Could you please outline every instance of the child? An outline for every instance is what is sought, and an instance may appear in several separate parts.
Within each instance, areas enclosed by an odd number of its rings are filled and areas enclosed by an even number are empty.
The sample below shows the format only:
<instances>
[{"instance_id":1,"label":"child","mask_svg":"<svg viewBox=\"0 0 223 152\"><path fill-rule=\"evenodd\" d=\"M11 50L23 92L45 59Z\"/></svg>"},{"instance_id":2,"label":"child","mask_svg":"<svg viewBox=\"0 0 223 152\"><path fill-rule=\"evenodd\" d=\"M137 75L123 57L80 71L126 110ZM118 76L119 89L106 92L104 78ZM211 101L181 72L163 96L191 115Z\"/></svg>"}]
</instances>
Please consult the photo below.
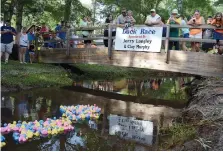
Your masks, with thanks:
<instances>
[{"instance_id":1,"label":"child","mask_svg":"<svg viewBox=\"0 0 223 152\"><path fill-rule=\"evenodd\" d=\"M34 60L35 54L34 49L34 45L30 45L28 50L30 58L30 61L31 65L33 60Z\"/></svg>"},{"instance_id":2,"label":"child","mask_svg":"<svg viewBox=\"0 0 223 152\"><path fill-rule=\"evenodd\" d=\"M223 55L223 41L217 40L216 44L214 45L213 50L212 50L207 53L211 54L214 54Z\"/></svg>"},{"instance_id":3,"label":"child","mask_svg":"<svg viewBox=\"0 0 223 152\"><path fill-rule=\"evenodd\" d=\"M19 45L19 59L21 64L24 63L26 64L25 59L25 53L26 53L29 42L28 40L28 36L26 32L26 28L24 27L23 27L21 32L18 36L18 40L17 38L18 42L17 42Z\"/></svg>"},{"instance_id":4,"label":"child","mask_svg":"<svg viewBox=\"0 0 223 152\"><path fill-rule=\"evenodd\" d=\"M217 54L222 55L223 55L223 41L220 42L220 40L217 40L217 42L215 46L214 45L214 49L218 50L217 51Z\"/></svg>"}]
</instances>

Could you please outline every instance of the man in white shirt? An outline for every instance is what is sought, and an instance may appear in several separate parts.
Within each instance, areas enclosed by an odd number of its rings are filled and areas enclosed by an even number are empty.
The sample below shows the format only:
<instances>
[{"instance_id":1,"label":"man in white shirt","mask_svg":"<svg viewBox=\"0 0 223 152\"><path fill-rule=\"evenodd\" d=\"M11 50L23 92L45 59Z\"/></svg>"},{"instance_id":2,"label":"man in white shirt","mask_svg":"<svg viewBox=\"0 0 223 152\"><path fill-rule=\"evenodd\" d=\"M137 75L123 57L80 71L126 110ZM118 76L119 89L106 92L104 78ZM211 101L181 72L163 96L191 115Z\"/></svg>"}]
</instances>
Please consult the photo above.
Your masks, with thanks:
<instances>
[{"instance_id":1,"label":"man in white shirt","mask_svg":"<svg viewBox=\"0 0 223 152\"><path fill-rule=\"evenodd\" d=\"M157 14L156 13L155 9L151 9L151 11L150 9L151 15L148 15L146 19L145 24L149 26L162 26L162 24L161 17Z\"/></svg>"},{"instance_id":2,"label":"man in white shirt","mask_svg":"<svg viewBox=\"0 0 223 152\"><path fill-rule=\"evenodd\" d=\"M126 24L127 18L127 12L126 8L122 8L122 14L117 17L116 24L120 26L124 26Z\"/></svg>"}]
</instances>

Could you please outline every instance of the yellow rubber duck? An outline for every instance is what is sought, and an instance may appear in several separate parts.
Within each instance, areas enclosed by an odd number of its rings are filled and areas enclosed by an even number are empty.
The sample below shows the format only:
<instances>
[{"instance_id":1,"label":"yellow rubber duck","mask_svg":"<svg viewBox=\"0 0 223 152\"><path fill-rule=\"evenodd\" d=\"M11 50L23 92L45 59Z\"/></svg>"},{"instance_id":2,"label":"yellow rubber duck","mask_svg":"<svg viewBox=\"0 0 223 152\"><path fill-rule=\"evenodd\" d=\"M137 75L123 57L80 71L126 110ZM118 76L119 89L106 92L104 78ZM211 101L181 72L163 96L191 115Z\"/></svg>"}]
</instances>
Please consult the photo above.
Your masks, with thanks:
<instances>
[{"instance_id":1,"label":"yellow rubber duck","mask_svg":"<svg viewBox=\"0 0 223 152\"><path fill-rule=\"evenodd\" d=\"M57 129L53 129L52 134L53 135L57 135L58 133Z\"/></svg>"},{"instance_id":2,"label":"yellow rubber duck","mask_svg":"<svg viewBox=\"0 0 223 152\"><path fill-rule=\"evenodd\" d=\"M95 119L99 119L99 115L95 115Z\"/></svg>"},{"instance_id":3,"label":"yellow rubber duck","mask_svg":"<svg viewBox=\"0 0 223 152\"><path fill-rule=\"evenodd\" d=\"M29 131L27 133L27 137L30 139L34 138L33 137L33 132Z\"/></svg>"},{"instance_id":4,"label":"yellow rubber duck","mask_svg":"<svg viewBox=\"0 0 223 152\"><path fill-rule=\"evenodd\" d=\"M23 131L22 129L21 134L26 134L27 133L24 129Z\"/></svg>"},{"instance_id":5,"label":"yellow rubber duck","mask_svg":"<svg viewBox=\"0 0 223 152\"><path fill-rule=\"evenodd\" d=\"M1 148L5 146L7 144L5 142L1 142L1 147L0 145Z\"/></svg>"},{"instance_id":6,"label":"yellow rubber duck","mask_svg":"<svg viewBox=\"0 0 223 152\"><path fill-rule=\"evenodd\" d=\"M23 120L22 125L26 124L28 123L24 121Z\"/></svg>"},{"instance_id":7,"label":"yellow rubber duck","mask_svg":"<svg viewBox=\"0 0 223 152\"><path fill-rule=\"evenodd\" d=\"M60 130L60 132L63 132L64 130L65 129L61 127Z\"/></svg>"},{"instance_id":8,"label":"yellow rubber duck","mask_svg":"<svg viewBox=\"0 0 223 152\"><path fill-rule=\"evenodd\" d=\"M41 133L37 132L33 134L37 137L41 136L40 135L40 134Z\"/></svg>"},{"instance_id":9,"label":"yellow rubber duck","mask_svg":"<svg viewBox=\"0 0 223 152\"><path fill-rule=\"evenodd\" d=\"M85 115L82 114L81 117L83 121L85 119Z\"/></svg>"},{"instance_id":10,"label":"yellow rubber duck","mask_svg":"<svg viewBox=\"0 0 223 152\"><path fill-rule=\"evenodd\" d=\"M52 133L51 129L48 129L48 135L52 134Z\"/></svg>"}]
</instances>

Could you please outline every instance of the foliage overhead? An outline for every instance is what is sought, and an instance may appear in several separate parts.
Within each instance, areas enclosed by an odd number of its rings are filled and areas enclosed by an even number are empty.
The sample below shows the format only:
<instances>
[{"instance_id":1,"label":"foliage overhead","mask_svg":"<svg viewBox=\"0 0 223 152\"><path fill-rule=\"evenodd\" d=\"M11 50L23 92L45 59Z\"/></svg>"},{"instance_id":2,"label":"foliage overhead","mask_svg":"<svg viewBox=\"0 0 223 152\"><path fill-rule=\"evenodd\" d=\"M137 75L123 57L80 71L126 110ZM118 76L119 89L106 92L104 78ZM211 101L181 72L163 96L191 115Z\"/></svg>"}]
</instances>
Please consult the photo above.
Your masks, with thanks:
<instances>
[{"instance_id":1,"label":"foliage overhead","mask_svg":"<svg viewBox=\"0 0 223 152\"><path fill-rule=\"evenodd\" d=\"M105 18L108 14L112 14L116 18L120 13L120 9L123 7L133 11L133 15L137 22L137 24L143 24L147 16L152 8L156 8L157 12L163 19L167 20L172 9L177 8L177 3L179 0L121 0L93 0L94 4L94 9L90 10L82 5L81 0L17 0L1 0L1 20L12 19L16 19L11 21L17 26L21 26L17 28L20 29L22 25L25 26L30 26L33 24L39 24L45 21L49 27L54 28L61 20L70 21L71 25L75 25L79 24L80 20L83 16L93 16L92 20L98 23L104 22ZM187 17L192 16L193 12L197 9L201 11L201 15L205 17L213 15L222 8L222 0L182 0L183 4L183 8L181 13ZM95 19L93 14L97 14L96 15ZM89 5L90 3L93 1L89 1Z\"/></svg>"}]
</instances>

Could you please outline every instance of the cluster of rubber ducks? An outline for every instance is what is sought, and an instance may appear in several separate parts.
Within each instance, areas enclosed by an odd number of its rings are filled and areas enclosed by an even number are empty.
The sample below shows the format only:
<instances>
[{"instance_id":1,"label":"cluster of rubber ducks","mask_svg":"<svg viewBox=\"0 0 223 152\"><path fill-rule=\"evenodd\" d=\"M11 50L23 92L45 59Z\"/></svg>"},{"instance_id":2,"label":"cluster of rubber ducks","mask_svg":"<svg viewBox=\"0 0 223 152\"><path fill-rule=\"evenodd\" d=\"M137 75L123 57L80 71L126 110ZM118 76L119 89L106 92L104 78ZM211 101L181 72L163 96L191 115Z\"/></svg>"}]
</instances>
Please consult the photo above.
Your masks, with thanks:
<instances>
[{"instance_id":1,"label":"cluster of rubber ducks","mask_svg":"<svg viewBox=\"0 0 223 152\"><path fill-rule=\"evenodd\" d=\"M61 111L63 117L56 119L56 117L52 118L54 119L47 118L46 121L40 120L38 121L36 120L32 122L21 121L15 122L17 121L13 121L13 123L5 124L4 125L1 129L1 148L5 146L6 145L5 140L4 134L8 134L12 132L13 134L13 138L16 143L24 143L31 140L36 138L53 136L59 134L65 134L75 129L72 125L72 121L87 120L94 119L98 119L101 112L101 108L100 108L94 104L93 106L88 105L66 106L60 106L60 113Z\"/></svg>"},{"instance_id":2,"label":"cluster of rubber ducks","mask_svg":"<svg viewBox=\"0 0 223 152\"><path fill-rule=\"evenodd\" d=\"M5 137L1 135L1 145L0 146L1 148L5 146L6 145L5 141Z\"/></svg>"},{"instance_id":3,"label":"cluster of rubber ducks","mask_svg":"<svg viewBox=\"0 0 223 152\"><path fill-rule=\"evenodd\" d=\"M39 121L35 120L34 122L28 122L22 121L24 122L18 121L19 122L14 121L11 125L11 123L7 124L4 124L4 127L1 127L1 134L7 134L11 132L13 132L13 138L16 143L24 143L28 141L33 139L35 137L39 138L40 137L47 137L51 135L55 135L64 133L65 134L75 129L74 128L72 125L72 123L69 119L65 118L58 119L54 118L54 119L47 118L46 121L41 120Z\"/></svg>"},{"instance_id":4,"label":"cluster of rubber ducks","mask_svg":"<svg viewBox=\"0 0 223 152\"><path fill-rule=\"evenodd\" d=\"M94 104L93 106L87 105L68 106L65 106L61 105L60 107L60 111L63 115L61 116L69 118L69 120L74 121L87 120L94 119L98 119L101 112L101 108L100 108Z\"/></svg>"}]
</instances>

